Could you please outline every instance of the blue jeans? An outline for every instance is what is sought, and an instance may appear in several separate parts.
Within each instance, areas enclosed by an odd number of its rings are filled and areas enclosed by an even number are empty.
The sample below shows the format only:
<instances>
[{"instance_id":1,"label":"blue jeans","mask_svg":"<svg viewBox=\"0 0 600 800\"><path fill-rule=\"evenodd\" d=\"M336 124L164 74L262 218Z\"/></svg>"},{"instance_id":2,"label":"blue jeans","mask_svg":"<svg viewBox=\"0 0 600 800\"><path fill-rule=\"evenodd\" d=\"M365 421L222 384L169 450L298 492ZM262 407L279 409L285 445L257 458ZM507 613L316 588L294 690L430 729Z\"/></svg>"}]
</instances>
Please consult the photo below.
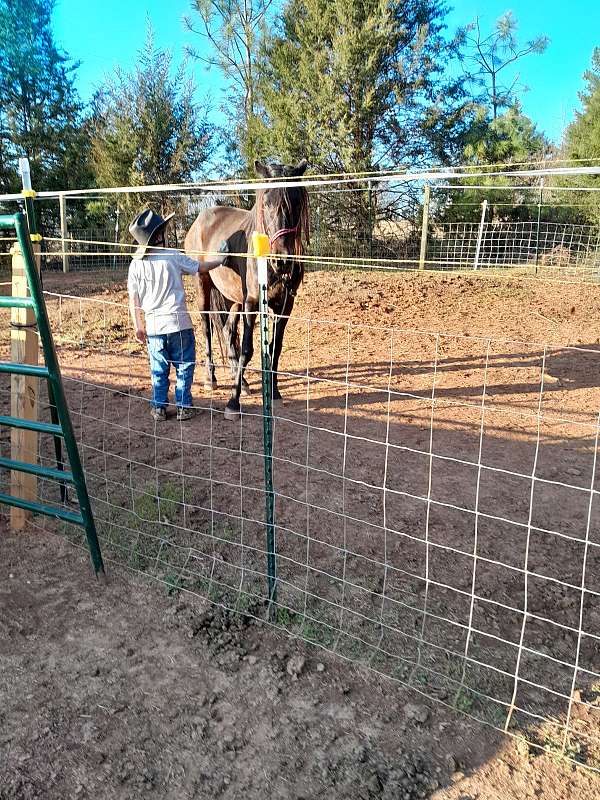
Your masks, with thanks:
<instances>
[{"instance_id":1,"label":"blue jeans","mask_svg":"<svg viewBox=\"0 0 600 800\"><path fill-rule=\"evenodd\" d=\"M165 408L168 403L169 377L171 365L175 367L176 375L175 402L178 407L192 407L191 389L193 381L195 365L195 338L192 328L168 334L147 336L147 340L152 386L152 406L156 408Z\"/></svg>"}]
</instances>

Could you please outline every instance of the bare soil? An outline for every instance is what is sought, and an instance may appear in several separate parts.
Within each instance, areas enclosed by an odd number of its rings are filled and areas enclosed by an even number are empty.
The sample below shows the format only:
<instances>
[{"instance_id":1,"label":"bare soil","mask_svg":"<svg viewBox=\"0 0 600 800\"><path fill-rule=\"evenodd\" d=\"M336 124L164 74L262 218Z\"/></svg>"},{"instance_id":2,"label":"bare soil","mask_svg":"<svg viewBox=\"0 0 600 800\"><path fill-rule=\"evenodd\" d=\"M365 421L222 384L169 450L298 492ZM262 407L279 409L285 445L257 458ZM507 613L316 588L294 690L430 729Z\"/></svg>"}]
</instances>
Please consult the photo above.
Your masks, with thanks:
<instances>
[{"instance_id":1,"label":"bare soil","mask_svg":"<svg viewBox=\"0 0 600 800\"><path fill-rule=\"evenodd\" d=\"M202 389L203 370L197 368L196 404L205 410L185 427L171 420L158 433L148 416L148 377L145 350L131 341L123 279L109 274L46 276L45 289L78 298L48 301L96 515L112 574L109 587L97 588L80 553L50 534L2 539L2 694L0 756L6 755L9 779L0 797L259 797L482 798L599 796L595 774L513 741L425 697L431 697L501 728L520 672L511 731L557 753L563 748L564 721L570 709L567 756L594 766L598 761L599 589L600 561L595 459L599 390L600 293L597 287L512 279L349 273L309 273L287 331L281 367L285 405L277 410L275 431L280 627L321 647L283 637L260 621L265 572L260 407L257 391L245 401L240 424L223 420L229 377L220 370L220 388L208 396ZM172 594L121 571L115 561L160 579ZM197 594L242 612L213 611ZM589 594L580 592L584 556ZM465 646L479 667L462 661ZM580 653L574 682L574 652Z\"/></svg>"},{"instance_id":2,"label":"bare soil","mask_svg":"<svg viewBox=\"0 0 600 800\"><path fill-rule=\"evenodd\" d=\"M91 576L85 554L52 534L8 535L5 530L0 539L0 661L0 746L1 800L88 798L260 798L433 798L441 800L536 797L596 799L600 785L595 774L545 755L535 755L500 734L404 691L396 684L241 617L230 617L190 596L175 598L115 567L107 585L99 585Z\"/></svg>"}]
</instances>

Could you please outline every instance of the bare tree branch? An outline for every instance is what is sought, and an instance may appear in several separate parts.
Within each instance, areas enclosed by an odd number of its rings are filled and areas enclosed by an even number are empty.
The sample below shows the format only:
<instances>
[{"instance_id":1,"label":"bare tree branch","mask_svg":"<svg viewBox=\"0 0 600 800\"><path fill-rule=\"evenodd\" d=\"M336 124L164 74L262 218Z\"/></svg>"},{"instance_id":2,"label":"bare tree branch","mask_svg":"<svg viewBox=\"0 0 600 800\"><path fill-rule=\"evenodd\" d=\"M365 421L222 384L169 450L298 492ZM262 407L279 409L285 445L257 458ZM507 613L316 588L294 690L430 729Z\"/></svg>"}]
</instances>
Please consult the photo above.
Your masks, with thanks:
<instances>
[{"instance_id":1,"label":"bare tree branch","mask_svg":"<svg viewBox=\"0 0 600 800\"><path fill-rule=\"evenodd\" d=\"M542 54L550 43L547 36L539 36L528 41L525 46L519 47L516 38L517 21L509 11L497 20L493 30L490 34L483 36L481 29L479 18L462 30L462 40L473 50L462 57L466 60L472 60L480 69L472 78L492 84L488 94L491 99L494 119L500 106L509 105L514 97L518 83L518 77L507 87L499 87L497 78L500 72L529 54ZM469 35L469 31L475 31L474 35Z\"/></svg>"},{"instance_id":2,"label":"bare tree branch","mask_svg":"<svg viewBox=\"0 0 600 800\"><path fill-rule=\"evenodd\" d=\"M212 52L206 55L189 48L188 52L201 62L219 68L228 82L228 91L233 100L231 104L232 142L240 150L239 141L242 141L241 150L246 150L246 160L253 163L255 146L251 140L255 126L256 113L255 102L256 92L255 79L255 68L260 42L260 30L275 0L194 0L191 11L199 16L199 23L195 25L189 16L184 20L188 31L203 38L208 44ZM240 127L240 119L244 120Z\"/></svg>"}]
</instances>

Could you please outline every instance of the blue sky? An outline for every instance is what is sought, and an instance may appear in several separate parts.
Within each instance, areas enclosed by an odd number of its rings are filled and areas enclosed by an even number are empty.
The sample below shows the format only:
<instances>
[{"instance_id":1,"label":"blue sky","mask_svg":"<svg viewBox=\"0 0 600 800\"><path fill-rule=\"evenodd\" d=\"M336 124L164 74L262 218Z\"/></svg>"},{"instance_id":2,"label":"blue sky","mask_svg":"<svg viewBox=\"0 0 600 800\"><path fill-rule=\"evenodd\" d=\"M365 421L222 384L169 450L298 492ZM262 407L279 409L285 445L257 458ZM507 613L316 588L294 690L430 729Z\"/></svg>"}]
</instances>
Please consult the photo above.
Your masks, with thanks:
<instances>
[{"instance_id":1,"label":"blue sky","mask_svg":"<svg viewBox=\"0 0 600 800\"><path fill-rule=\"evenodd\" d=\"M522 97L523 109L557 143L565 126L569 123L578 104L577 94L583 87L582 74L589 66L593 48L600 45L600 0L544 0L468 0L450 0L453 10L447 19L451 30L479 15L484 27L492 24L503 11L512 10L519 22L519 33L523 40L543 33L550 37L550 46L544 55L525 58L519 68L523 82L531 88ZM128 70L135 61L137 51L143 46L147 18L153 23L157 45L172 49L175 61L181 60L185 44L199 44L192 35L184 30L181 17L189 11L189 0L144 0L135 4L122 0L105 0L100 4L81 4L80 0L57 0L54 22L57 40L72 57L82 62L78 75L78 86L83 97L88 100L94 89L117 64ZM217 119L222 86L219 76L196 63L192 67L200 89L210 90L214 106L213 119Z\"/></svg>"}]
</instances>

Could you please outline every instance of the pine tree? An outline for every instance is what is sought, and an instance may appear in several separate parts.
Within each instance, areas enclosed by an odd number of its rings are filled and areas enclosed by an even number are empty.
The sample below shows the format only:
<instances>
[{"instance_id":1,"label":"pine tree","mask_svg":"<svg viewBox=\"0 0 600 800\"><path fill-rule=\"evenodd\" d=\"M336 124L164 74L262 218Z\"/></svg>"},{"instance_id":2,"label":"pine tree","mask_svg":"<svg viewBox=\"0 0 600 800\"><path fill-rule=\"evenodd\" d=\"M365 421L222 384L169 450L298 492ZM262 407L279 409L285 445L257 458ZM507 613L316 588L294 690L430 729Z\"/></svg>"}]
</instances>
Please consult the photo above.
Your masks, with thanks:
<instances>
[{"instance_id":1,"label":"pine tree","mask_svg":"<svg viewBox=\"0 0 600 800\"><path fill-rule=\"evenodd\" d=\"M454 142L449 134L465 112L464 95L460 82L445 79L445 62L451 55L451 45L443 36L446 7L440 0L407 0L400 2L385 0L289 0L283 14L282 31L267 40L261 85L261 97L267 120L263 141L263 156L273 150L283 158L293 160L303 155L323 172L352 172L425 162L432 158L448 157Z\"/></svg>"},{"instance_id":2,"label":"pine tree","mask_svg":"<svg viewBox=\"0 0 600 800\"><path fill-rule=\"evenodd\" d=\"M511 108L518 100L518 93L528 88L520 85L518 73L509 83L502 83L506 68L515 64L527 55L544 53L549 44L549 38L543 34L520 45L517 36L518 23L512 12L508 11L497 19L491 32L487 33L481 31L479 18L459 31L459 40L463 46L461 56L464 63L468 65L471 73L470 78L477 84L483 86L485 99L491 108L493 119L496 119L503 108Z\"/></svg>"},{"instance_id":3,"label":"pine tree","mask_svg":"<svg viewBox=\"0 0 600 800\"><path fill-rule=\"evenodd\" d=\"M4 190L18 189L20 185L17 173L17 159L21 156L29 157L35 189L63 189L87 184L90 177L87 158L88 140L83 120L83 109L74 85L77 64L57 47L53 38L51 23L55 0L0 0L0 153L2 157L0 184Z\"/></svg>"},{"instance_id":4,"label":"pine tree","mask_svg":"<svg viewBox=\"0 0 600 800\"><path fill-rule=\"evenodd\" d=\"M523 165L535 161L540 162L551 152L552 146L546 137L536 127L530 118L523 113L519 105L515 104L504 113L492 119L487 109L481 106L473 123L464 136L464 148L461 161L476 168L495 166L497 171L503 165L518 164ZM494 187L511 185L509 180L496 176L489 178L464 178L460 184L488 185L489 189L469 189L445 193L445 200L438 202L438 216L446 221L475 221L480 218L482 201L487 198L489 206L488 217L500 220L525 220L531 218L531 208L532 192L528 190L511 192ZM528 179L522 178L519 183L526 184ZM537 180L531 179L531 185L537 185ZM438 198L444 196L438 192Z\"/></svg>"},{"instance_id":5,"label":"pine tree","mask_svg":"<svg viewBox=\"0 0 600 800\"><path fill-rule=\"evenodd\" d=\"M266 40L261 73L260 96L265 118L261 143L261 154L292 162L306 156L316 173L366 172L380 169L427 165L433 161L452 160L458 132L469 117L470 107L460 81L446 78L446 66L452 54L452 44L444 36L445 3L440 0L325 0L287 0L280 30ZM369 193L365 191L322 199L331 211L325 225L341 225L353 231L359 222L375 219Z\"/></svg>"},{"instance_id":6,"label":"pine tree","mask_svg":"<svg viewBox=\"0 0 600 800\"><path fill-rule=\"evenodd\" d=\"M92 124L92 165L99 186L132 186L179 183L188 181L197 176L210 154L212 147L211 134L205 115L200 113L194 101L194 87L192 81L186 78L183 65L173 75L171 53L155 48L151 30L149 30L146 44L132 73L118 71L94 96ZM133 197L128 201L123 197L122 209L130 215L136 206L152 202L166 212L164 194L154 197Z\"/></svg>"},{"instance_id":7,"label":"pine tree","mask_svg":"<svg viewBox=\"0 0 600 800\"><path fill-rule=\"evenodd\" d=\"M596 48L593 53L591 69L585 72L584 79L587 85L584 91L579 94L582 105L582 110L576 112L575 119L566 132L564 149L568 158L578 160L593 159L600 160L600 48ZM583 211L588 221L600 225L600 192L582 192L576 201L584 206ZM580 184L588 188L600 188L600 179L596 176L579 176Z\"/></svg>"}]
</instances>

